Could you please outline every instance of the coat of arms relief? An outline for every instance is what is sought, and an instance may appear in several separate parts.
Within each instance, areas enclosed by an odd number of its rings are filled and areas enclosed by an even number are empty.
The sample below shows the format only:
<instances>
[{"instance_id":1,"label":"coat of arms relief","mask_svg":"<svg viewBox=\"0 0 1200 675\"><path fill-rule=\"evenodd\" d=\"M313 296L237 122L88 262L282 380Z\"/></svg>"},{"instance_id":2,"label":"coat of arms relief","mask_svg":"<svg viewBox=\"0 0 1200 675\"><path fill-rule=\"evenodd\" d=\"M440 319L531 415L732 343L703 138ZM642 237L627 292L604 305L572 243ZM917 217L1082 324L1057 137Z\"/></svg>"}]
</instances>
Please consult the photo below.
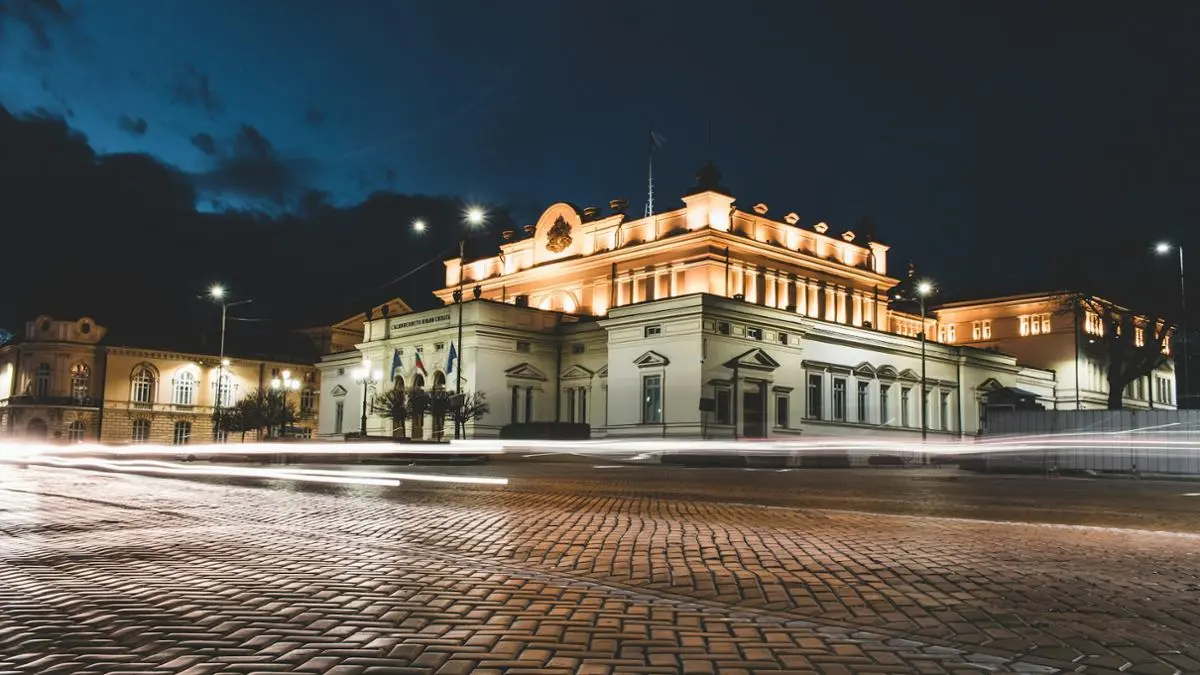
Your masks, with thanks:
<instances>
[{"instance_id":1,"label":"coat of arms relief","mask_svg":"<svg viewBox=\"0 0 1200 675\"><path fill-rule=\"evenodd\" d=\"M570 224L560 215L548 231L546 247L550 252L558 253L566 249L572 243L571 230Z\"/></svg>"}]
</instances>

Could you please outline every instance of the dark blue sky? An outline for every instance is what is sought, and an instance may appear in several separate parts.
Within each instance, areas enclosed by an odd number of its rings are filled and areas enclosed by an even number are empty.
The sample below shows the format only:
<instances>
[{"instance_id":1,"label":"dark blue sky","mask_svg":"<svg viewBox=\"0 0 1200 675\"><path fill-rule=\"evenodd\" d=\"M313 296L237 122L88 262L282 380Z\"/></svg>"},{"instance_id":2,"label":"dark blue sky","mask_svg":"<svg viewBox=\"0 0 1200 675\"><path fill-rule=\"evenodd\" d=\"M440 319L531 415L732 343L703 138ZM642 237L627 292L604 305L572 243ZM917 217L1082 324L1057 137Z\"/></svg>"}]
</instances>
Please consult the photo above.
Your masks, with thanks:
<instances>
[{"instance_id":1,"label":"dark blue sky","mask_svg":"<svg viewBox=\"0 0 1200 675\"><path fill-rule=\"evenodd\" d=\"M1195 3L1129 3L799 2L320 2L313 0L112 0L56 3L0 0L0 102L15 112L40 107L64 115L102 152L146 152L195 175L202 192L220 205L288 201L310 186L329 191L335 203L352 204L374 189L453 195L507 205L527 221L552 200L596 205L625 196L639 214L645 197L645 135L650 122L668 141L658 161L658 205L672 209L701 162L711 153L743 208L765 200L776 217L790 211L846 229L868 214L901 259L915 258L934 273L965 286L984 276L1015 280L1047 262L1036 251L1077 238L1133 230L1153 238L1185 236L1199 221L1200 153L1200 14Z\"/></svg>"}]
</instances>

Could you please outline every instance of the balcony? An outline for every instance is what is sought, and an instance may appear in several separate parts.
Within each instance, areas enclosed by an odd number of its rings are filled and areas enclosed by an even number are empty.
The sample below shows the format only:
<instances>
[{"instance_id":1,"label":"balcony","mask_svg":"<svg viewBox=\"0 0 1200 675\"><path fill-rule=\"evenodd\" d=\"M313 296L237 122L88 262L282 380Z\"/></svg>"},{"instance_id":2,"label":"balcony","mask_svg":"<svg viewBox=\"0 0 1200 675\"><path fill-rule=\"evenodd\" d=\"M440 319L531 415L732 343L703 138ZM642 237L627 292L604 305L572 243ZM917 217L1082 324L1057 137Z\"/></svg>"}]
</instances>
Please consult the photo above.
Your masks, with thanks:
<instances>
[{"instance_id":1,"label":"balcony","mask_svg":"<svg viewBox=\"0 0 1200 675\"><path fill-rule=\"evenodd\" d=\"M6 402L7 406L32 406L86 408L99 408L102 400L95 398L82 398L78 399L68 396L46 396L22 395L8 398Z\"/></svg>"}]
</instances>

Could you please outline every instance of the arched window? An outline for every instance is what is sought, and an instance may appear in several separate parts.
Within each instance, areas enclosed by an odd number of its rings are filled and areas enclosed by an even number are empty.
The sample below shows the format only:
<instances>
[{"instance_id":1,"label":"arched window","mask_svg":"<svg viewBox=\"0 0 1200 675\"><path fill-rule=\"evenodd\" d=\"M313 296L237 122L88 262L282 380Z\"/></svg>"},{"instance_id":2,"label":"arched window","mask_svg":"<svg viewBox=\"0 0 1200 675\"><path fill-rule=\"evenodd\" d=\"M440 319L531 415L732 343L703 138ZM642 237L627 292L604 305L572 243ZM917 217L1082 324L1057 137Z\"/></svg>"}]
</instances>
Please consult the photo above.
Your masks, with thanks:
<instances>
[{"instance_id":1,"label":"arched window","mask_svg":"<svg viewBox=\"0 0 1200 675\"><path fill-rule=\"evenodd\" d=\"M150 405L154 402L155 396L156 377L154 371L148 366L141 366L135 370L132 379L132 385L131 398L133 403L139 405Z\"/></svg>"},{"instance_id":2,"label":"arched window","mask_svg":"<svg viewBox=\"0 0 1200 675\"><path fill-rule=\"evenodd\" d=\"M231 374L222 374L214 384L214 405L223 408L232 407L235 402L235 393L233 380Z\"/></svg>"},{"instance_id":3,"label":"arched window","mask_svg":"<svg viewBox=\"0 0 1200 675\"><path fill-rule=\"evenodd\" d=\"M195 404L196 379L193 373L185 370L178 373L174 380L173 385L172 404L182 406L191 406Z\"/></svg>"},{"instance_id":4,"label":"arched window","mask_svg":"<svg viewBox=\"0 0 1200 675\"><path fill-rule=\"evenodd\" d=\"M138 419L133 421L132 428L132 434L131 439L133 443L143 443L149 440L150 436L150 421L146 419Z\"/></svg>"},{"instance_id":5,"label":"arched window","mask_svg":"<svg viewBox=\"0 0 1200 675\"><path fill-rule=\"evenodd\" d=\"M179 421L174 424L173 437L173 445L183 445L189 442L191 435L191 423L186 421Z\"/></svg>"},{"instance_id":6,"label":"arched window","mask_svg":"<svg viewBox=\"0 0 1200 675\"><path fill-rule=\"evenodd\" d=\"M424 376L420 374L414 375L413 386L414 389L423 389L425 384Z\"/></svg>"},{"instance_id":7,"label":"arched window","mask_svg":"<svg viewBox=\"0 0 1200 675\"><path fill-rule=\"evenodd\" d=\"M43 397L48 396L50 392L51 370L50 364L46 363L40 363L35 370L34 387L34 395L38 397Z\"/></svg>"},{"instance_id":8,"label":"arched window","mask_svg":"<svg viewBox=\"0 0 1200 675\"><path fill-rule=\"evenodd\" d=\"M72 368L70 372L71 392L72 399L77 402L81 402L90 397L90 369L85 363L77 363Z\"/></svg>"},{"instance_id":9,"label":"arched window","mask_svg":"<svg viewBox=\"0 0 1200 675\"><path fill-rule=\"evenodd\" d=\"M439 371L435 373L433 379L433 390L444 390L446 387L446 377L444 373Z\"/></svg>"},{"instance_id":10,"label":"arched window","mask_svg":"<svg viewBox=\"0 0 1200 675\"><path fill-rule=\"evenodd\" d=\"M395 376L393 383L393 389L404 389L404 379L400 376Z\"/></svg>"},{"instance_id":11,"label":"arched window","mask_svg":"<svg viewBox=\"0 0 1200 675\"><path fill-rule=\"evenodd\" d=\"M68 425L68 438L69 442L76 443L82 442L85 438L86 430L86 424L80 420L75 420Z\"/></svg>"}]
</instances>

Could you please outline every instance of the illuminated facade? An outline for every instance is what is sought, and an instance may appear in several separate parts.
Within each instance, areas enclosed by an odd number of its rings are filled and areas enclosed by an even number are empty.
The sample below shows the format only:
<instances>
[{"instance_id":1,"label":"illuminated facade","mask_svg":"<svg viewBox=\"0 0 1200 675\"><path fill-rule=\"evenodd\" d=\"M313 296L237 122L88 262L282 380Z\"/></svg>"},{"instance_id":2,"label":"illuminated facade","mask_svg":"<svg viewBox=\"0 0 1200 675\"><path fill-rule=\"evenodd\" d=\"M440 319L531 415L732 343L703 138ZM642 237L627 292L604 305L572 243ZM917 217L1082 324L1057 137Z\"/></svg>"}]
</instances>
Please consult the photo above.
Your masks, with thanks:
<instances>
[{"instance_id":1,"label":"illuminated facade","mask_svg":"<svg viewBox=\"0 0 1200 675\"><path fill-rule=\"evenodd\" d=\"M450 350L462 355L463 390L486 393L491 412L467 428L470 436L492 436L508 423L544 421L588 422L594 436L785 437L803 433L910 435L922 431L922 406L929 435L960 436L978 432L986 394L1001 389L1018 390L1048 408L1058 407L1063 393L1052 360L1031 361L992 347L983 336L1000 336L1006 320L980 309L978 347L966 344L976 318L939 324L933 311L924 319L889 306L887 293L901 281L888 275L888 247L863 232L834 231L826 223L804 226L793 212L776 221L763 203L743 211L719 185L719 175L711 164L699 173L697 187L683 197L683 208L637 219L628 219L617 202L609 214L561 203L550 206L522 238L508 232L497 256L446 262L446 285L435 292L445 307L398 317L363 317L363 340L354 350L324 358L319 434L332 437L359 429L364 389L351 375L363 357L384 374L380 383L367 385L367 397L394 386L456 388ZM368 433L391 434L390 422L368 412ZM437 437L430 420L421 420L407 432L418 438ZM1026 331L1039 336L1047 325L1031 311ZM926 373L925 406L920 402L922 362ZM457 345L461 288L463 345ZM921 331L927 338L924 360L921 356Z\"/></svg>"},{"instance_id":2,"label":"illuminated facade","mask_svg":"<svg viewBox=\"0 0 1200 675\"><path fill-rule=\"evenodd\" d=\"M272 380L286 375L301 382L300 388L289 394L302 417L293 433L310 435L318 405L319 380L312 365L232 358L223 366L217 356L102 345L105 329L88 318L65 322L44 315L26 324L24 338L0 348L0 434L68 442L186 444L210 442L213 437L212 416L219 392L221 405L230 405L258 387L269 387ZM230 441L240 440L240 435L231 435Z\"/></svg>"},{"instance_id":3,"label":"illuminated facade","mask_svg":"<svg viewBox=\"0 0 1200 675\"><path fill-rule=\"evenodd\" d=\"M1107 407L1109 385L1106 375L1106 364L1087 347L1103 339L1105 328L1101 315L1087 308L1088 302L1077 312L1065 294L1037 293L943 304L936 308L939 338L945 342L995 350L1016 356L1021 363L1051 370L1055 372L1055 399L1061 409L1103 409ZM1168 358L1157 370L1130 383L1123 393L1122 407L1130 410L1176 409L1177 395L1173 360ZM1135 344L1142 345L1147 338L1145 320L1139 318L1135 323ZM1164 352L1170 355L1170 334L1164 340ZM1090 302L1108 305L1107 301L1097 298ZM1126 314L1128 310L1116 307L1119 314Z\"/></svg>"}]
</instances>

